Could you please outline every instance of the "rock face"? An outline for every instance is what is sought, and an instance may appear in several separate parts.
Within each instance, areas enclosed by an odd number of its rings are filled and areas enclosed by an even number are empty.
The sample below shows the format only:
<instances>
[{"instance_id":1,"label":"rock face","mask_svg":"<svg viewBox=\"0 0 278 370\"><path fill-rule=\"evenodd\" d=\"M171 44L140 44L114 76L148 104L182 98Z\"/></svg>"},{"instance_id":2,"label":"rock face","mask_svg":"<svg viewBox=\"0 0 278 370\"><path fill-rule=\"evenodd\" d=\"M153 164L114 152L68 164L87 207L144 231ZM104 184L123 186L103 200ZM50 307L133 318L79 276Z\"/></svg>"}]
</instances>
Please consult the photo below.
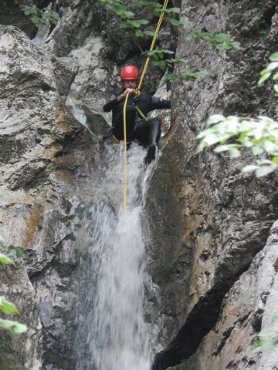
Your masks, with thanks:
<instances>
[{"instance_id":1,"label":"rock face","mask_svg":"<svg viewBox=\"0 0 278 370\"><path fill-rule=\"evenodd\" d=\"M100 138L99 123L105 128L102 117L87 108L92 132L96 126L98 131L93 135L76 121L65 105L65 101L59 93L59 78L56 84L57 66L48 54L36 47L24 33L11 26L0 26L1 73L0 77L1 111L1 209L1 233L7 242L26 248L25 260L28 266L28 270L17 260L18 267L7 269L1 272L1 282L4 282L2 292L16 303L21 311L20 320L28 325L28 332L26 336L7 342L1 354L1 368L14 370L47 368L48 364L65 369L75 368L71 355L71 342L66 340L67 336L74 337L70 332L74 328L71 318L74 295L71 291L73 284L72 280L76 262L73 231L78 229L79 217L75 210L86 197L86 188L89 189L96 150L100 152L99 143ZM74 69L68 68L67 76L73 71L70 79L74 79ZM8 288L12 282L12 289Z\"/></svg>"},{"instance_id":2,"label":"rock face","mask_svg":"<svg viewBox=\"0 0 278 370\"><path fill-rule=\"evenodd\" d=\"M0 24L5 25L13 25L18 27L31 36L35 35L36 31L34 26L30 20L30 17L25 16L21 8L25 6L35 5L39 7L46 6L50 3L50 1L40 0L33 1L33 0L3 0L1 4Z\"/></svg>"},{"instance_id":3,"label":"rock face","mask_svg":"<svg viewBox=\"0 0 278 370\"><path fill-rule=\"evenodd\" d=\"M277 212L278 208L277 173L260 180L251 175L241 175L240 168L251 159L246 152L239 160L230 162L225 155L209 152L195 156L196 135L205 125L207 117L213 113L278 116L271 85L257 87L258 73L277 44L278 32L277 0L257 1L250 0L213 2L185 0L181 2L182 16L190 21L179 32L177 56L187 59L189 70L208 70L209 78L195 82L177 81L172 84L172 123L170 131L164 140L163 151L153 175L145 208L146 236L150 258L148 269L160 291L161 299L148 302L152 308L148 321L160 327L154 369L164 369L175 366L178 370L275 369L277 361L277 350L269 354L254 354L253 347L261 328L269 328L277 303ZM24 260L16 260L16 268L1 269L2 292L21 309L20 320L30 327L26 337L8 337L1 344L0 369L11 370L76 370L76 356L72 350L76 328L74 311L78 302L78 235L82 222L82 211L97 187L102 167L108 165L102 140L109 130L101 111L102 104L118 86L116 79L122 62L143 62L138 50L124 32L116 32L115 20L94 2L88 0L56 1L62 17L41 50L26 37L35 35L29 20L19 16L18 1L5 1L0 17L0 23L13 26L0 26L0 128L1 194L0 233L8 242L26 248ZM215 32L228 32L243 45L241 50L220 53L203 42L187 41L187 35L195 28ZM167 48L175 42L175 34L164 28L160 42ZM146 86L154 92L161 73L156 72L155 77L147 77ZM182 71L186 68L182 65L176 68ZM47 6L47 1L36 4Z\"/></svg>"},{"instance_id":4,"label":"rock face","mask_svg":"<svg viewBox=\"0 0 278 370\"><path fill-rule=\"evenodd\" d=\"M195 155L195 135L203 126L209 114L220 112L226 114L275 114L276 105L269 94L262 93L262 88L257 86L257 75L265 61L266 45L272 53L272 46L277 36L277 24L276 3L272 1L257 6L246 1L235 4L224 2L210 4L187 1L183 3L183 14L189 17L190 22L183 31L178 44L178 56L184 56L193 68L209 70L209 79L192 83L175 82L172 115L172 128L157 170L153 177L149 200L146 205L146 214L149 219L153 241L150 247L154 260L150 267L157 283L162 289L162 302L159 315L164 317L163 329L160 335L163 351L157 354L154 369L165 369L180 363L194 354L180 369L222 369L226 368L243 369L267 369L252 351L267 304L267 296L271 296L271 283L265 285L265 294L261 301L256 301L259 280L258 265L266 263L263 253L257 254L265 245L271 226L277 218L277 175L262 180L240 174L240 168L250 160L246 152L240 160L229 162L225 156L208 152L200 156ZM228 32L242 43L242 50L219 54L204 43L198 44L185 39L193 27L210 31ZM277 240L271 236L266 249L277 247ZM270 280L275 279L276 269L270 267ZM251 278L252 274L258 276L257 283Z\"/></svg>"}]
</instances>

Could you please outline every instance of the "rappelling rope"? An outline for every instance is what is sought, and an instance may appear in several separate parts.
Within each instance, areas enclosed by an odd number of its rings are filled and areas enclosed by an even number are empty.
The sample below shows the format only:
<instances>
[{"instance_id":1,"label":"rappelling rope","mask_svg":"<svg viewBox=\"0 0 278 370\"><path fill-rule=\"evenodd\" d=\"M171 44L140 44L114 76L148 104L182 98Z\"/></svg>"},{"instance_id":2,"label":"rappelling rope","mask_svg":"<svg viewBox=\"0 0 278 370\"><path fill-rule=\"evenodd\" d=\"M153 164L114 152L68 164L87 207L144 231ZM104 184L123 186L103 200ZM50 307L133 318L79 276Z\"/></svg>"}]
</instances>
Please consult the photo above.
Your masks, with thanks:
<instances>
[{"instance_id":1,"label":"rappelling rope","mask_svg":"<svg viewBox=\"0 0 278 370\"><path fill-rule=\"evenodd\" d=\"M127 172L128 174L127 167L127 142L126 123L126 108L129 95L129 93L127 93L124 104L123 111L123 122L124 128L123 126L124 132L124 209L128 208L127 207Z\"/></svg>"},{"instance_id":2,"label":"rappelling rope","mask_svg":"<svg viewBox=\"0 0 278 370\"><path fill-rule=\"evenodd\" d=\"M158 36L163 19L168 3L169 0L164 0L163 8L162 8L159 20L158 21L155 32L153 38L150 48L149 52L151 52L153 49L155 45L156 40ZM150 60L150 56L148 56L145 63L142 73L137 89L140 93L140 91L147 69Z\"/></svg>"},{"instance_id":3,"label":"rappelling rope","mask_svg":"<svg viewBox=\"0 0 278 370\"><path fill-rule=\"evenodd\" d=\"M127 207L127 176L128 172L127 167L127 145L126 122L126 108L129 95L129 92L126 96L123 109L123 119L124 141L124 209L128 208ZM160 15L156 28L151 45L149 51L150 52L152 51L155 45L160 29L168 3L169 0L164 0L164 2ZM150 55L146 59L144 66L138 86L136 90L136 95L140 95L140 90L147 70L150 59ZM143 114L138 107L138 109L137 109L139 113Z\"/></svg>"}]
</instances>

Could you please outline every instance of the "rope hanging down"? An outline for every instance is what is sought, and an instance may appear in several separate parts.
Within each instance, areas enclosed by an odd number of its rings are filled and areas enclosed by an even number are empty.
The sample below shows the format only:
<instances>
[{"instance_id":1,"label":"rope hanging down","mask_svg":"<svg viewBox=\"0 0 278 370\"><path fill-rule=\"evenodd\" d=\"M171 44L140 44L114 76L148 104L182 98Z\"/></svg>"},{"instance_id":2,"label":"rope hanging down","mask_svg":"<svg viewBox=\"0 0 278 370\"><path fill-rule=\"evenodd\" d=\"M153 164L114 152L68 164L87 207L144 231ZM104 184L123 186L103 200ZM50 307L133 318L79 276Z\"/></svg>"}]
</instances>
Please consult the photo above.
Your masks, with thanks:
<instances>
[{"instance_id":1,"label":"rope hanging down","mask_svg":"<svg viewBox=\"0 0 278 370\"><path fill-rule=\"evenodd\" d=\"M123 113L123 119L124 141L124 203L123 205L125 210L127 207L127 176L128 172L127 167L127 144L126 121L126 110L129 93L126 96L124 104ZM169 0L164 0L164 2L156 28L151 45L149 51L150 52L152 51L155 45L160 29L168 3ZM150 56L148 56L145 62L144 66L138 86L136 90L138 95L140 94L140 90L147 70L150 59Z\"/></svg>"},{"instance_id":2,"label":"rope hanging down","mask_svg":"<svg viewBox=\"0 0 278 370\"><path fill-rule=\"evenodd\" d=\"M127 172L128 174L127 167L127 142L126 123L126 108L129 95L129 92L126 96L124 104L123 113L123 120L124 128L123 126L124 132L124 209L128 208L127 207Z\"/></svg>"}]
</instances>

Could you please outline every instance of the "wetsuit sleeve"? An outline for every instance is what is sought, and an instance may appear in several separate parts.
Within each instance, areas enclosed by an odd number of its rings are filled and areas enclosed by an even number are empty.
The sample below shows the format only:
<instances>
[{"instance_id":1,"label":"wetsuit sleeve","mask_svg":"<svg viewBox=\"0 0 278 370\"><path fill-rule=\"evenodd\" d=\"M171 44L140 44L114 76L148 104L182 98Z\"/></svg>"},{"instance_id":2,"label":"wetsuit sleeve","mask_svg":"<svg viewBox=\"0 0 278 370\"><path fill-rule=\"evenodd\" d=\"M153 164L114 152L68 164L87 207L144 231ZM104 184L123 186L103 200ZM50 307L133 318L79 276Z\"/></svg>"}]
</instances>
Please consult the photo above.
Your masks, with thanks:
<instances>
[{"instance_id":1,"label":"wetsuit sleeve","mask_svg":"<svg viewBox=\"0 0 278 370\"><path fill-rule=\"evenodd\" d=\"M159 109L170 109L171 107L171 102L168 100L162 100L159 98L155 96L152 96L151 100L152 110Z\"/></svg>"},{"instance_id":2,"label":"wetsuit sleeve","mask_svg":"<svg viewBox=\"0 0 278 370\"><path fill-rule=\"evenodd\" d=\"M105 112L109 112L115 108L116 108L119 102L118 103L117 96L114 94L112 94L111 99L106 103L105 104L103 107L103 111Z\"/></svg>"}]
</instances>

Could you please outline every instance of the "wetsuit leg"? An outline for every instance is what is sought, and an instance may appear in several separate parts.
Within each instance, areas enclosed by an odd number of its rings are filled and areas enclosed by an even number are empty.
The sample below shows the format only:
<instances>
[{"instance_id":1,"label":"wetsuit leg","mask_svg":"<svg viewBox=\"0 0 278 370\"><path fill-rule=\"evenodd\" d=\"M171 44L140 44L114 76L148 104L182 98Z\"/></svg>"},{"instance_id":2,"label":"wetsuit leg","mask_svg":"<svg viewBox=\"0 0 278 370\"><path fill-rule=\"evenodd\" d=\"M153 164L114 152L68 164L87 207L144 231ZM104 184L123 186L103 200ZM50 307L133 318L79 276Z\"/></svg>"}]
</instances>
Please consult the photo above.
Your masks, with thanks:
<instances>
[{"instance_id":1,"label":"wetsuit leg","mask_svg":"<svg viewBox=\"0 0 278 370\"><path fill-rule=\"evenodd\" d=\"M146 122L142 121L142 122L137 123L134 133L134 138L138 140L145 146L150 146L156 144L158 144L158 142L160 138L160 129L161 123L159 119L157 118L153 118Z\"/></svg>"},{"instance_id":2,"label":"wetsuit leg","mask_svg":"<svg viewBox=\"0 0 278 370\"><path fill-rule=\"evenodd\" d=\"M155 159L156 151L156 145L157 145L160 138L160 129L161 123L159 119L158 118L154 118L146 122L138 123L137 123L134 134L135 139L139 140L144 146L149 148L148 149L147 154L144 160L145 164L147 165L152 161Z\"/></svg>"},{"instance_id":3,"label":"wetsuit leg","mask_svg":"<svg viewBox=\"0 0 278 370\"><path fill-rule=\"evenodd\" d=\"M128 106L126 110L126 124L127 138L127 142L131 142L134 138L134 130L135 124L136 112L133 106ZM113 131L113 135L119 140L124 140L123 118L123 112L120 112L117 116L114 123Z\"/></svg>"},{"instance_id":4,"label":"wetsuit leg","mask_svg":"<svg viewBox=\"0 0 278 370\"><path fill-rule=\"evenodd\" d=\"M154 118L148 121L149 126L150 124L149 141L149 145L158 144L160 138L161 132L161 123L160 119L156 118Z\"/></svg>"}]
</instances>

